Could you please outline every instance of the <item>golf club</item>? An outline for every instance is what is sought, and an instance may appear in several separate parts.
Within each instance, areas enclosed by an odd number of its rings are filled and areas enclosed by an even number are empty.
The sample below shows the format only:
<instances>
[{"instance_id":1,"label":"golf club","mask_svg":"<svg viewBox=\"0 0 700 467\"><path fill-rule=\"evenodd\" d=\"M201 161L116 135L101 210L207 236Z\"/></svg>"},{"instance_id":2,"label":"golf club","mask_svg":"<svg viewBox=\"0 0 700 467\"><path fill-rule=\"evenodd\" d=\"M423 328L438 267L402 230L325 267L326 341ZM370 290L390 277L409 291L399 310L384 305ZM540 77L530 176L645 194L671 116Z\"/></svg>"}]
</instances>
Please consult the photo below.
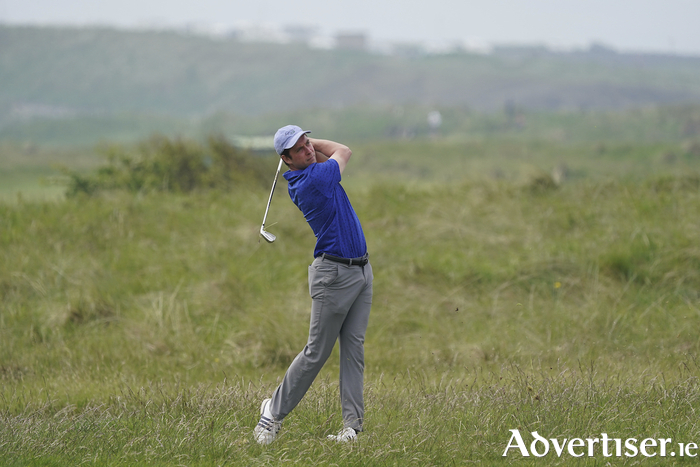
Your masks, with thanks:
<instances>
[{"instance_id":1,"label":"golf club","mask_svg":"<svg viewBox=\"0 0 700 467\"><path fill-rule=\"evenodd\" d=\"M265 224L276 185L283 161L280 159L275 177L272 186L264 216L260 230L260 234L267 242L271 243L276 240L276 236L269 232L265 231Z\"/></svg>"}]
</instances>

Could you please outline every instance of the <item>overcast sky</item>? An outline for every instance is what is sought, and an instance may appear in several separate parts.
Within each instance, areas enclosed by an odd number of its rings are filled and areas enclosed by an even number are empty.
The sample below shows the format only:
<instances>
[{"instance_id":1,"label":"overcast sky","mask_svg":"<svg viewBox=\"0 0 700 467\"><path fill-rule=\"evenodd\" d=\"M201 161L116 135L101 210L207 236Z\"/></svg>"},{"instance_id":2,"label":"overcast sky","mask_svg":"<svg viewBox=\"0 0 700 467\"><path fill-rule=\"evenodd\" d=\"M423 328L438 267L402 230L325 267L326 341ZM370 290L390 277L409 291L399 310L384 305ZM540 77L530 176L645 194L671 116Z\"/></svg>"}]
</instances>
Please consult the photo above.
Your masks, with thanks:
<instances>
[{"instance_id":1,"label":"overcast sky","mask_svg":"<svg viewBox=\"0 0 700 467\"><path fill-rule=\"evenodd\" d=\"M700 0L395 0L68 0L0 0L0 23L77 25L96 24L126 27L152 24L177 27L190 23L217 24L226 28L248 23L281 26L298 25L318 27L320 33L332 35L338 32L364 32L373 40L409 41L438 44L465 40L484 44L540 44L556 47L585 47L594 42L605 44L622 51L645 51L700 55Z\"/></svg>"}]
</instances>

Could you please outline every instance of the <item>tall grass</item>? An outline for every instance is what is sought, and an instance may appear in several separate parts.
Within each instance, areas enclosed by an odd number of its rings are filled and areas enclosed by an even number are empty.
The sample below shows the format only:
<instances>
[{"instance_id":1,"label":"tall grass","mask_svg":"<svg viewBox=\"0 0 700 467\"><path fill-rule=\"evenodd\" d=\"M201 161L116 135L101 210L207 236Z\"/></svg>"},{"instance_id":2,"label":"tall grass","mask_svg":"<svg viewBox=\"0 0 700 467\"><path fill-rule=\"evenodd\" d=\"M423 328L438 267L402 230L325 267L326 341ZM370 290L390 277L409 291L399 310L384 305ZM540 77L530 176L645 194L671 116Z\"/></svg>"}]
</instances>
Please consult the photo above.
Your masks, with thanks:
<instances>
[{"instance_id":1,"label":"tall grass","mask_svg":"<svg viewBox=\"0 0 700 467\"><path fill-rule=\"evenodd\" d=\"M314 236L280 184L267 225L279 238L274 244L260 243L257 233L268 191L245 186L228 191L194 191L188 194L113 191L56 202L19 201L0 205L0 448L6 465L176 465L265 465L269 464L340 465L439 465L506 462L561 463L566 459L502 457L511 429L557 437L585 437L607 432L618 437L671 437L682 442L698 442L700 434L693 408L697 406L700 308L699 177L688 171L685 175L649 176L640 179L584 179L560 185L541 179L466 179L452 184L366 183L348 191L365 229L375 274L374 304L366 341L367 420L360 444L336 447L324 438L341 427L337 391L338 355L334 353L307 397L286 421L280 441L265 449L252 442L260 399L269 394L307 338L309 302L305 266L310 262ZM601 457L581 461L600 464Z\"/></svg>"},{"instance_id":2,"label":"tall grass","mask_svg":"<svg viewBox=\"0 0 700 467\"><path fill-rule=\"evenodd\" d=\"M216 385L191 387L178 384L155 383L136 388L125 385L106 402L80 407L40 399L28 404L25 400L11 401L22 409L0 413L5 465L325 465L454 465L512 463L531 465L547 464L547 458L528 460L515 453L503 458L510 428L563 439L609 433L611 437L671 437L676 440L697 439L698 423L690 408L700 402L697 379L669 383L660 378L637 379L633 385L614 377L601 381L595 371L550 369L535 373L517 368L508 368L497 374L473 373L464 378L450 378L430 370L403 373L390 378L380 376L366 387L367 423L358 443L346 447L324 439L340 424L337 385L326 378L318 382L284 424L280 437L271 447L260 447L252 440L251 425L260 399L270 393L271 387L228 379ZM593 466L604 456L600 455L578 461ZM549 464L568 463L569 455L559 459L552 455ZM636 459L612 459L631 465Z\"/></svg>"}]
</instances>

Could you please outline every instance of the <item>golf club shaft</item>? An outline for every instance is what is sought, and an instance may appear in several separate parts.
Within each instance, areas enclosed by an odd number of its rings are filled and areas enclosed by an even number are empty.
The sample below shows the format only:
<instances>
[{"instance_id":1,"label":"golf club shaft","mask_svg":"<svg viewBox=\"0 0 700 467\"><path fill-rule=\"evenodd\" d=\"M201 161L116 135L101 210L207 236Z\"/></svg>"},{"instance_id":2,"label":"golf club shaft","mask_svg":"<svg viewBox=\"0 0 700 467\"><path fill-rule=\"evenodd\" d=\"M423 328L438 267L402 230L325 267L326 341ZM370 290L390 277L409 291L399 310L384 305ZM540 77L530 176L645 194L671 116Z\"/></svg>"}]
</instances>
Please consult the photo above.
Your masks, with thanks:
<instances>
[{"instance_id":1,"label":"golf club shaft","mask_svg":"<svg viewBox=\"0 0 700 467\"><path fill-rule=\"evenodd\" d=\"M279 174L283 163L282 159L280 159L274 180L272 186L264 216L262 223L262 228L264 228L269 210L271 202L275 189Z\"/></svg>"}]
</instances>

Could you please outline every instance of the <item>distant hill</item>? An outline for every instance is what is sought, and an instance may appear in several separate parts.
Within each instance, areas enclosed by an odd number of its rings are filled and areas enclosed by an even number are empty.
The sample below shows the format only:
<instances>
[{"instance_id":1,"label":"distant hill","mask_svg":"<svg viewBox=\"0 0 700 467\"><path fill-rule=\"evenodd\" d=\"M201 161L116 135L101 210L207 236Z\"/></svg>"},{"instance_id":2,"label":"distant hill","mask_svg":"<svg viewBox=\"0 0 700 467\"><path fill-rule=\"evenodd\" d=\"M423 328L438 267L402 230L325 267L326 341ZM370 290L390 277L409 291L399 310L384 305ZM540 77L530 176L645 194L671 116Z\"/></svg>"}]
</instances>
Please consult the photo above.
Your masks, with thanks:
<instances>
[{"instance_id":1,"label":"distant hill","mask_svg":"<svg viewBox=\"0 0 700 467\"><path fill-rule=\"evenodd\" d=\"M169 32L128 31L105 28L91 29L0 26L0 124L38 116L55 118L126 113L149 113L182 117L209 115L222 111L238 115L259 115L274 112L289 112L309 107L334 109L352 106L430 105L488 111L510 107L539 110L599 110L700 102L700 57L620 54L599 46L585 51L560 53L541 48L501 47L486 55L459 53L442 55L390 56L354 51L316 50L297 43L289 45L250 43Z\"/></svg>"}]
</instances>

